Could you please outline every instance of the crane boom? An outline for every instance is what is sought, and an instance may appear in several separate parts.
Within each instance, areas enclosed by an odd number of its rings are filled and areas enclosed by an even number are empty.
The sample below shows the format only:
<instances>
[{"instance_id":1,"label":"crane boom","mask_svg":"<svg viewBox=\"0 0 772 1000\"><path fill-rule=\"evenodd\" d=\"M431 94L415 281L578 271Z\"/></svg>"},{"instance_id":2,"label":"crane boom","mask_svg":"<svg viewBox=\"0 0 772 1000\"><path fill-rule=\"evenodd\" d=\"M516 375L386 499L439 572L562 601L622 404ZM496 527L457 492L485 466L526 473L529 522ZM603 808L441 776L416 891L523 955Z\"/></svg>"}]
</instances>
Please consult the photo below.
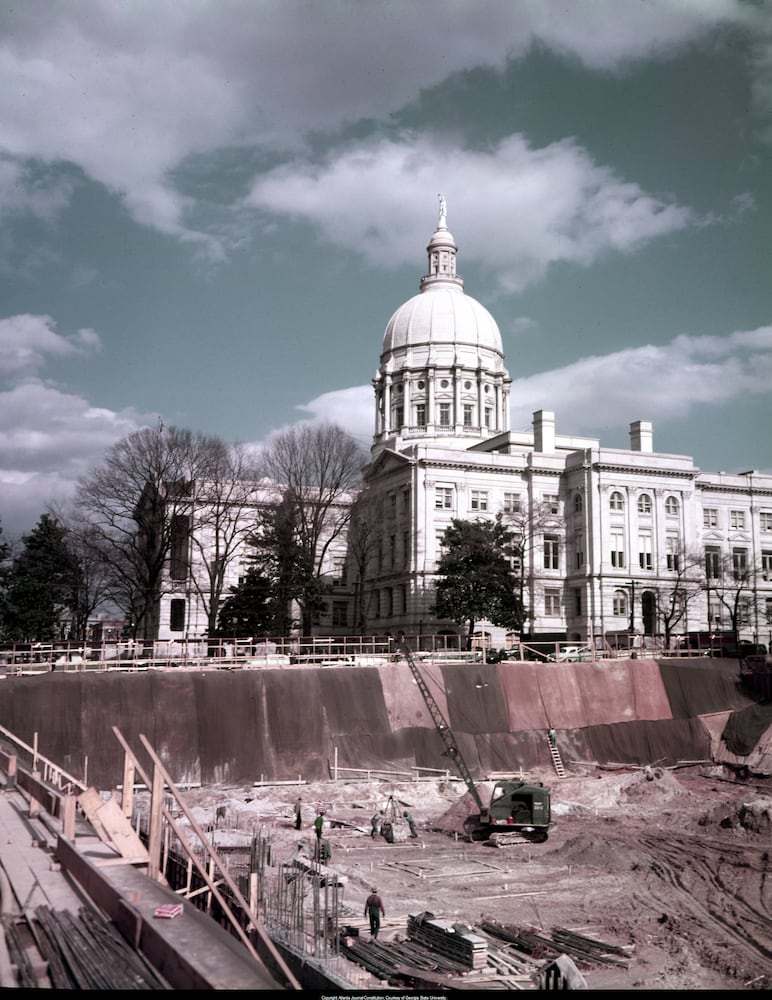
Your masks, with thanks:
<instances>
[{"instance_id":1,"label":"crane boom","mask_svg":"<svg viewBox=\"0 0 772 1000\"><path fill-rule=\"evenodd\" d=\"M452 731L423 677L406 643L400 642L399 646L409 666L429 710L436 728L445 748L444 754L452 760L479 808L481 815L487 811L485 807L469 770L461 754Z\"/></svg>"}]
</instances>

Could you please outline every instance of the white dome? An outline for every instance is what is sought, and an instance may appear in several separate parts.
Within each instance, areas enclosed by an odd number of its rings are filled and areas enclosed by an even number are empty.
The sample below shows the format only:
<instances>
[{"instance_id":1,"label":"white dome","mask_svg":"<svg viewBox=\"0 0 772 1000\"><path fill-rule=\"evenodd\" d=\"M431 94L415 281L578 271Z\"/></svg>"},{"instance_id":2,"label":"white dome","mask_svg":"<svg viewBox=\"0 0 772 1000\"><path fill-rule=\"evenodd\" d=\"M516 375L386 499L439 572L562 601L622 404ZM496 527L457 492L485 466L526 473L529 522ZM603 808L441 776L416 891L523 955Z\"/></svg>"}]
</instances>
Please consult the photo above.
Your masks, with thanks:
<instances>
[{"instance_id":1,"label":"white dome","mask_svg":"<svg viewBox=\"0 0 772 1000\"><path fill-rule=\"evenodd\" d=\"M447 346L452 345L462 351L465 347L476 350L491 351L503 357L502 341L498 325L488 310L456 284L450 283L439 283L428 286L397 309L387 325L383 339L382 360L392 352L407 348Z\"/></svg>"}]
</instances>

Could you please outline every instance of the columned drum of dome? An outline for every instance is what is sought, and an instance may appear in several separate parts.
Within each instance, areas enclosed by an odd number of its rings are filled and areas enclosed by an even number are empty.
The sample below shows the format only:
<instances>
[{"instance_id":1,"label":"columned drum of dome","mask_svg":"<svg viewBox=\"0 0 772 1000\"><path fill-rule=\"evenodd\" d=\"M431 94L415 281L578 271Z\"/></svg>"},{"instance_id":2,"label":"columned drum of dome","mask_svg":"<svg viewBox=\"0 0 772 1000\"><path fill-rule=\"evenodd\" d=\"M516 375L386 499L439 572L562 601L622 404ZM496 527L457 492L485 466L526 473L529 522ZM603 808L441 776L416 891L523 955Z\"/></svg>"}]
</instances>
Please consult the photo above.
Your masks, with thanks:
<instances>
[{"instance_id":1,"label":"columned drum of dome","mask_svg":"<svg viewBox=\"0 0 772 1000\"><path fill-rule=\"evenodd\" d=\"M440 222L427 247L428 272L421 280L419 293L400 306L389 320L384 335L379 369L373 381L376 399L374 455L383 448L421 439L465 449L476 442L509 430L509 376L505 367L500 331L492 315L478 301L465 294L463 280L456 272L457 244L447 227L445 201L440 197Z\"/></svg>"}]
</instances>

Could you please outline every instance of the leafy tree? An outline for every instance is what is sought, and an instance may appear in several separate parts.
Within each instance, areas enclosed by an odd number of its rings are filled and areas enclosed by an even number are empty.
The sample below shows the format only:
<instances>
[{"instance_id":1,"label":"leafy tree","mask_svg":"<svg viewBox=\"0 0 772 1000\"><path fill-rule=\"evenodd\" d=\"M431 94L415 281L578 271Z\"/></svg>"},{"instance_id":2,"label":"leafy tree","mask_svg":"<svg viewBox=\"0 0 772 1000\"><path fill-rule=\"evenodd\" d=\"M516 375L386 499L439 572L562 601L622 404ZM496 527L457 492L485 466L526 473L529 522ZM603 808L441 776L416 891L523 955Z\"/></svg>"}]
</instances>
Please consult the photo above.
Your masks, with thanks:
<instances>
[{"instance_id":1,"label":"leafy tree","mask_svg":"<svg viewBox=\"0 0 772 1000\"><path fill-rule=\"evenodd\" d=\"M78 596L82 591L83 572L77 557L68 544L67 534L63 526L48 514L43 514L32 532L22 537L23 549L13 560L6 578L6 588L3 597L3 632L7 641L36 641L49 642L72 637L72 616L78 605Z\"/></svg>"},{"instance_id":2,"label":"leafy tree","mask_svg":"<svg viewBox=\"0 0 772 1000\"><path fill-rule=\"evenodd\" d=\"M239 584L229 588L229 595L223 603L219 615L216 634L221 637L251 637L283 634L277 628L273 581L256 566L250 566Z\"/></svg>"},{"instance_id":3,"label":"leafy tree","mask_svg":"<svg viewBox=\"0 0 772 1000\"><path fill-rule=\"evenodd\" d=\"M518 580L511 567L513 533L503 522L500 514L493 521L453 519L443 535L443 553L438 563L435 612L438 617L452 620L461 625L468 623L468 636L471 641L477 621L486 620L499 627L522 629L524 610L518 587Z\"/></svg>"},{"instance_id":4,"label":"leafy tree","mask_svg":"<svg viewBox=\"0 0 772 1000\"><path fill-rule=\"evenodd\" d=\"M275 505L278 512L271 528L270 522L257 541L263 551L272 553L279 580L289 596L300 605L302 634L310 634L316 615L323 606L326 589L322 576L326 556L332 543L345 532L350 518L352 494L359 488L364 457L360 447L352 436L336 425L294 427L276 437L263 454L264 473L276 484Z\"/></svg>"}]
</instances>

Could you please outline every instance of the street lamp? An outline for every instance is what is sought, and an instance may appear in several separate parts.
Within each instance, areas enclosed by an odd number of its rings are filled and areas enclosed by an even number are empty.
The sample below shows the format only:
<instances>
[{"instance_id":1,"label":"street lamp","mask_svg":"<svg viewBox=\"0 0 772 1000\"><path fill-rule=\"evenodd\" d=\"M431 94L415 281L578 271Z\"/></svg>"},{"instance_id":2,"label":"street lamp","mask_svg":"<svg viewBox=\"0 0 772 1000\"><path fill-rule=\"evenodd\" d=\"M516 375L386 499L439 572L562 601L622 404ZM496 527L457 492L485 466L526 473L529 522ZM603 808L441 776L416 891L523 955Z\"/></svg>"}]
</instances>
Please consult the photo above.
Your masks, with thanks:
<instances>
[{"instance_id":1,"label":"street lamp","mask_svg":"<svg viewBox=\"0 0 772 1000\"><path fill-rule=\"evenodd\" d=\"M629 628L631 635L635 630L635 582L633 579L630 583L630 591L631 595L630 604L630 621Z\"/></svg>"}]
</instances>

